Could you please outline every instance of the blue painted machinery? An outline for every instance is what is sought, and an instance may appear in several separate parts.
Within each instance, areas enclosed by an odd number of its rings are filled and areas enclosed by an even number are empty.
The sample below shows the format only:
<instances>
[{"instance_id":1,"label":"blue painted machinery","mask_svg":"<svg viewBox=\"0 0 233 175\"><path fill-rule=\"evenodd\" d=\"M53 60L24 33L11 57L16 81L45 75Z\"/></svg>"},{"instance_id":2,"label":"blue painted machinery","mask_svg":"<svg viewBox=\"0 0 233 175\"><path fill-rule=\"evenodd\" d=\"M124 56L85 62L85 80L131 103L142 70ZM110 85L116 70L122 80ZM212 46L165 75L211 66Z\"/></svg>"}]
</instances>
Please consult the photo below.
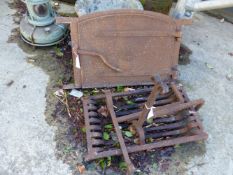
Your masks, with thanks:
<instances>
[{"instance_id":1,"label":"blue painted machinery","mask_svg":"<svg viewBox=\"0 0 233 175\"><path fill-rule=\"evenodd\" d=\"M21 20L20 27L20 32L23 40L27 43L34 46L50 46L58 43L64 39L67 33L67 28L65 25L61 24L55 24L55 20L56 14L52 8L51 4L49 0L26 0L27 9L27 13L25 17Z\"/></svg>"}]
</instances>

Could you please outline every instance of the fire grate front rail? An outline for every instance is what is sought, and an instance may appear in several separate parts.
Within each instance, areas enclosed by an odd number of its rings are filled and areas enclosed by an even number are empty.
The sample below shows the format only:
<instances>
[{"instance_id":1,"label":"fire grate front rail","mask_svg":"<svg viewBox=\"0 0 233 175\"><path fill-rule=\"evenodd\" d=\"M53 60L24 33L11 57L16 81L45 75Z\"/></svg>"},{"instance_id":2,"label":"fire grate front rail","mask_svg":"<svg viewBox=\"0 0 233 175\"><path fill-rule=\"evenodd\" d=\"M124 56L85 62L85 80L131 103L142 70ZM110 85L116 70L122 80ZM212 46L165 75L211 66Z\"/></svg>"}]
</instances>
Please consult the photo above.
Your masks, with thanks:
<instances>
[{"instance_id":1,"label":"fire grate front rail","mask_svg":"<svg viewBox=\"0 0 233 175\"><path fill-rule=\"evenodd\" d=\"M85 119L87 143L87 154L85 158L86 161L117 155L123 155L128 167L128 174L133 174L135 169L129 158L129 153L149 150L184 143L207 139L208 135L204 131L197 112L198 110L204 103L202 99L190 101L181 85L174 80L166 82L162 80L160 76L154 77L155 86L152 88L146 88L128 92L116 93L112 93L109 91L104 91L104 95L90 96L83 99L84 115ZM107 129L110 139L103 139ZM153 112L153 116L148 121L148 116L151 111ZM132 136L128 137L126 134L129 130Z\"/></svg>"}]
</instances>

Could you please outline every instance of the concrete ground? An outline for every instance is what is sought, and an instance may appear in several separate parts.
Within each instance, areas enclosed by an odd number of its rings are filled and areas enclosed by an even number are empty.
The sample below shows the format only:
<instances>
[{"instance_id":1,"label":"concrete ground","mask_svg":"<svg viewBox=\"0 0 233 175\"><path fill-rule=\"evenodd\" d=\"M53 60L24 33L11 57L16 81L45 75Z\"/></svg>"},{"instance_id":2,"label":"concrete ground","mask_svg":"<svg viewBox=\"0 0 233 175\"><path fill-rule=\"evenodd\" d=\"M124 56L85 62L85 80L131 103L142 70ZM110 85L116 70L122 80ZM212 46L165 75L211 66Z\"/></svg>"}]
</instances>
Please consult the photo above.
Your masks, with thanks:
<instances>
[{"instance_id":1,"label":"concrete ground","mask_svg":"<svg viewBox=\"0 0 233 175\"><path fill-rule=\"evenodd\" d=\"M11 30L15 27L12 20L12 15L14 11L8 8L7 0L1 0L0 3L0 80L0 175L69 175L70 174L69 166L56 159L54 151L55 145L54 140L54 129L47 124L44 117L45 106L46 106L45 92L49 77L39 68L27 63L26 59L27 55L16 45L18 44L7 43L8 37L10 36Z\"/></svg>"},{"instance_id":2,"label":"concrete ground","mask_svg":"<svg viewBox=\"0 0 233 175\"><path fill-rule=\"evenodd\" d=\"M197 156L192 159L188 165L189 170L187 174L204 175L209 175L213 174L220 175L233 175L233 103L233 82L232 78L233 70L233 56L229 53L233 53L233 25L227 22L221 23L220 20L213 18L203 14L195 16L194 25L184 28L184 33L183 42L193 51L193 55L191 57L191 64L184 66L180 66L181 74L181 78L191 98L197 98L201 97L205 99L206 103L200 112L205 129L209 135L209 138L206 142L206 153L201 156ZM196 166L194 165L202 163L202 166Z\"/></svg>"},{"instance_id":3,"label":"concrete ground","mask_svg":"<svg viewBox=\"0 0 233 175\"><path fill-rule=\"evenodd\" d=\"M180 146L174 154L172 158L181 164L176 170L172 169L168 170L167 174L208 175L233 175L233 115L233 77L233 57L229 53L233 52L233 25L227 22L221 23L218 19L202 14L197 14L194 20L194 24L184 28L183 33L184 34L183 41L193 52L190 64L182 66L180 66L181 79L190 97L194 99L201 97L205 99L206 103L200 112L201 117L205 129L209 135L209 139L202 146L192 145ZM6 42L12 30L15 26L12 21L12 15L14 11L8 8L7 0L1 0L0 5L0 107L0 175L67 175L71 174L69 165L63 163L55 157L54 128L50 126L46 123L44 113L46 106L46 101L45 97L47 84L49 80L48 76L41 68L34 66L26 61L27 54L25 53L15 44Z\"/></svg>"}]
</instances>

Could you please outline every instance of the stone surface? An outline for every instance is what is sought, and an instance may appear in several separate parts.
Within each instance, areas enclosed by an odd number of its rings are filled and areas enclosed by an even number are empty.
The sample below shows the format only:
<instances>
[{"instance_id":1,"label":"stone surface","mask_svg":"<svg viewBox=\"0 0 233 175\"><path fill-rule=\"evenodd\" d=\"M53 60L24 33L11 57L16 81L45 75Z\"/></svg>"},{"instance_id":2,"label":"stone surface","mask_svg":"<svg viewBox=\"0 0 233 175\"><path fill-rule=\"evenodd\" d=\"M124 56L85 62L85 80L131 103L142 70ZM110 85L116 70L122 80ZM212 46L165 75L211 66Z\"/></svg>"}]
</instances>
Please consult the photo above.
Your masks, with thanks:
<instances>
[{"instance_id":1,"label":"stone surface","mask_svg":"<svg viewBox=\"0 0 233 175\"><path fill-rule=\"evenodd\" d=\"M193 52L190 58L192 62L188 65L184 66L180 66L181 73L181 77L191 99L203 97L206 102L200 112L204 127L209 135L209 137L205 144L206 154L194 155L187 164L186 170L185 174L192 175L233 175L233 138L233 111L233 85L231 81L227 80L226 76L233 71L233 58L227 53L233 51L233 25L227 22L222 23L217 19L204 14L196 14L193 25L184 28L184 34L183 41ZM215 68L209 69L206 65L206 63L211 65Z\"/></svg>"},{"instance_id":2,"label":"stone surface","mask_svg":"<svg viewBox=\"0 0 233 175\"><path fill-rule=\"evenodd\" d=\"M54 152L55 144L53 140L54 133L54 129L47 124L44 117L44 113L46 104L45 93L46 88L49 77L39 68L27 63L26 59L27 55L15 44L7 42L9 36L14 27L12 15L16 12L8 8L8 0L0 0L0 7L0 71L0 175L71 175L68 165L64 164L60 161L56 159Z\"/></svg>"},{"instance_id":3,"label":"stone surface","mask_svg":"<svg viewBox=\"0 0 233 175\"><path fill-rule=\"evenodd\" d=\"M228 8L224 9L220 9L209 11L207 12L210 13L212 15L226 19L226 20L231 22L232 24L233 22L233 8Z\"/></svg>"},{"instance_id":4,"label":"stone surface","mask_svg":"<svg viewBox=\"0 0 233 175\"><path fill-rule=\"evenodd\" d=\"M56 8L56 11L59 15L60 13L62 17L64 15L69 16L67 15L74 16L72 15L76 13L75 10L74 5L59 1L58 5L59 4ZM51 0L53 7L55 3L56 2L58 1L52 0Z\"/></svg>"},{"instance_id":5,"label":"stone surface","mask_svg":"<svg viewBox=\"0 0 233 175\"><path fill-rule=\"evenodd\" d=\"M143 7L139 0L101 0L77 0L75 6L75 10L79 17L80 16L95 12L111 10L118 9L138 9L143 10Z\"/></svg>"}]
</instances>

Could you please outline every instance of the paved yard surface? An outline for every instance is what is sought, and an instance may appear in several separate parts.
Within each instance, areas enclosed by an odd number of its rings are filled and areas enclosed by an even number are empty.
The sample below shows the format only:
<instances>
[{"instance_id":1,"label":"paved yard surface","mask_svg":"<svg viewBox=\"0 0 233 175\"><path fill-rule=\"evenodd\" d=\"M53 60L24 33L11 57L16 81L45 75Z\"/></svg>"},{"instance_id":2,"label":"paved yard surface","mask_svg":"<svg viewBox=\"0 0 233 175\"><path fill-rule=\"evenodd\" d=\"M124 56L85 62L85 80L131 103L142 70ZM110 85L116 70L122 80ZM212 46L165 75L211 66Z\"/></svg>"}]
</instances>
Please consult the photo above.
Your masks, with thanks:
<instances>
[{"instance_id":1,"label":"paved yard surface","mask_svg":"<svg viewBox=\"0 0 233 175\"><path fill-rule=\"evenodd\" d=\"M206 104L200 111L204 126L209 135L209 140L200 146L181 147L172 157L182 164L175 170L168 170L167 174L208 175L232 175L233 171L233 82L233 57L228 53L233 53L233 25L226 22L222 23L217 19L208 16L203 14L198 14L194 19L194 25L184 28L184 33L183 42L193 51L190 64L182 66L180 65L181 79L188 92L189 96L193 99L202 97L206 100ZM54 128L50 126L46 123L44 113L46 106L46 101L45 97L47 84L49 80L49 76L40 68L26 62L27 55L16 44L7 42L9 36L12 30L15 26L12 20L12 15L14 11L8 8L7 0L1 0L0 3L0 175L67 175L71 174L69 165L63 163L55 157Z\"/></svg>"},{"instance_id":2,"label":"paved yard surface","mask_svg":"<svg viewBox=\"0 0 233 175\"><path fill-rule=\"evenodd\" d=\"M7 4L8 0L1 0L0 3L0 80L0 175L70 175L69 166L56 159L54 152L55 145L53 141L54 131L45 121L44 114L46 104L45 93L46 88L49 78L43 71L43 70L26 62L27 55L16 45L18 44L7 43L8 38L10 35L11 31L14 27L12 19L13 10L9 9Z\"/></svg>"},{"instance_id":3,"label":"paved yard surface","mask_svg":"<svg viewBox=\"0 0 233 175\"><path fill-rule=\"evenodd\" d=\"M202 97L207 101L201 112L204 126L209 135L209 139L206 143L206 153L202 156L194 157L188 165L190 167L188 175L193 173L199 175L209 175L213 174L220 175L233 175L233 121L233 80L229 81L229 76L233 74L233 56L230 56L233 51L233 25L229 23L221 23L220 20L204 15L196 15L194 24L190 27L186 27L184 31L184 36L183 40L189 47L193 51L193 55L191 57L191 64L180 67L181 73L181 77L191 97L195 98ZM200 163L204 164L201 166L193 166Z\"/></svg>"}]
</instances>

